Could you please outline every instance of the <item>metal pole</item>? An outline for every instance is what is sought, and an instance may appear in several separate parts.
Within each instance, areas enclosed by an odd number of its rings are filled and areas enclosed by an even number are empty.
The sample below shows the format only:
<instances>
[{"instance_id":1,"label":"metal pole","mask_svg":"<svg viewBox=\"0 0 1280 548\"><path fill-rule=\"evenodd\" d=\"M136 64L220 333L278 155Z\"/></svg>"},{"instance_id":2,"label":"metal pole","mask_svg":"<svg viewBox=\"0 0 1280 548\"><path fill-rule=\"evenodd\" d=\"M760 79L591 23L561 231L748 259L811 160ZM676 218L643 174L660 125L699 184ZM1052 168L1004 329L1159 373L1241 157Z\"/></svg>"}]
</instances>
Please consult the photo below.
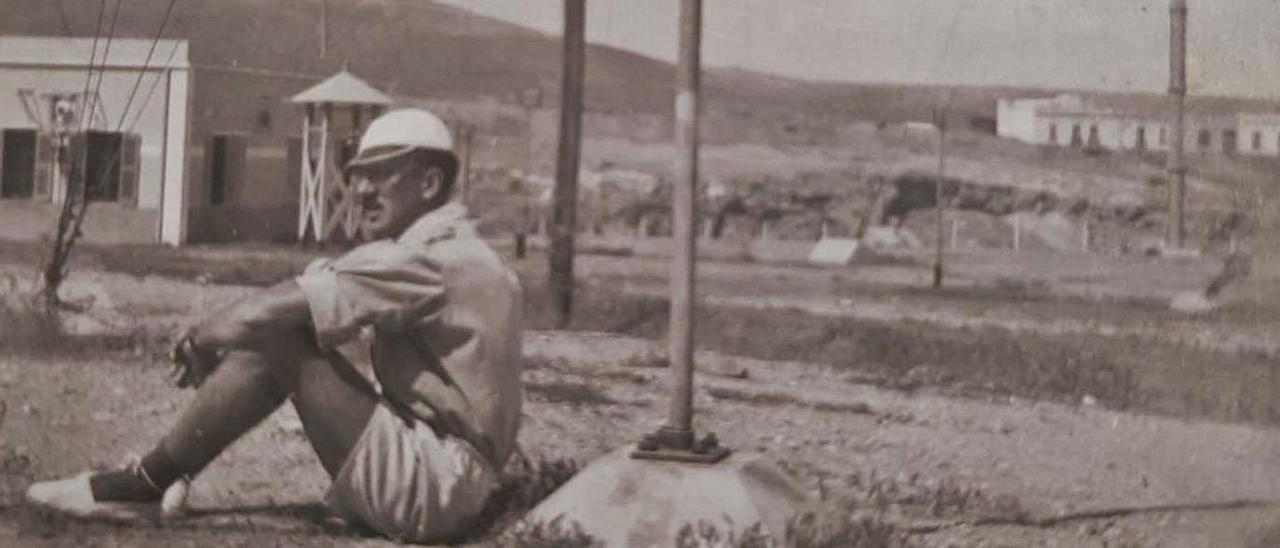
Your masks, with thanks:
<instances>
[{"instance_id":1,"label":"metal pole","mask_svg":"<svg viewBox=\"0 0 1280 548\"><path fill-rule=\"evenodd\" d=\"M585 61L585 0L564 0L564 31L560 129L557 162L557 178L553 193L553 220L551 234L549 294L555 326L562 328L567 326L571 317L573 285L574 239L576 223L577 182L579 169L581 126Z\"/></svg>"},{"instance_id":2,"label":"metal pole","mask_svg":"<svg viewBox=\"0 0 1280 548\"><path fill-rule=\"evenodd\" d=\"M1185 243L1185 179L1187 170L1184 160L1185 130L1185 119L1186 73L1185 69L1186 49L1186 33L1188 9L1186 0L1171 0L1170 12L1171 16L1170 79L1169 92L1173 109L1171 116L1172 135L1167 163L1169 183L1169 218L1167 224L1166 244L1168 248L1181 249Z\"/></svg>"},{"instance_id":3,"label":"metal pole","mask_svg":"<svg viewBox=\"0 0 1280 548\"><path fill-rule=\"evenodd\" d=\"M461 125L462 157L462 163L459 180L460 185L459 200L464 207L468 206L470 202L470 198L472 179L471 168L473 148L474 127L464 122Z\"/></svg>"},{"instance_id":4,"label":"metal pole","mask_svg":"<svg viewBox=\"0 0 1280 548\"><path fill-rule=\"evenodd\" d=\"M944 272L943 266L944 246L944 194L943 190L945 174L945 149L946 109L936 109L934 119L938 132L938 166L937 179L935 188L936 226L935 254L933 269L933 288L942 288Z\"/></svg>"},{"instance_id":5,"label":"metal pole","mask_svg":"<svg viewBox=\"0 0 1280 548\"><path fill-rule=\"evenodd\" d=\"M676 135L675 185L673 189L673 235L676 248L672 265L669 348L672 378L672 400L666 428L685 436L692 442L692 401L695 261L696 245L694 226L697 215L696 206L698 166L698 141L700 85L701 0L683 0L681 4L679 52L675 103Z\"/></svg>"},{"instance_id":6,"label":"metal pole","mask_svg":"<svg viewBox=\"0 0 1280 548\"><path fill-rule=\"evenodd\" d=\"M321 0L321 18L319 26L319 35L320 47L319 49L320 57L325 57L327 54L327 29L328 25L327 10L327 6L328 0Z\"/></svg>"},{"instance_id":7,"label":"metal pole","mask_svg":"<svg viewBox=\"0 0 1280 548\"><path fill-rule=\"evenodd\" d=\"M529 191L528 187L532 181L534 157L534 143L533 108L526 105L525 110L528 132L528 140L525 152L526 156L524 180L520 187L521 212L515 234L516 257L521 259L526 257L527 233L532 222L532 207L527 194Z\"/></svg>"}]
</instances>

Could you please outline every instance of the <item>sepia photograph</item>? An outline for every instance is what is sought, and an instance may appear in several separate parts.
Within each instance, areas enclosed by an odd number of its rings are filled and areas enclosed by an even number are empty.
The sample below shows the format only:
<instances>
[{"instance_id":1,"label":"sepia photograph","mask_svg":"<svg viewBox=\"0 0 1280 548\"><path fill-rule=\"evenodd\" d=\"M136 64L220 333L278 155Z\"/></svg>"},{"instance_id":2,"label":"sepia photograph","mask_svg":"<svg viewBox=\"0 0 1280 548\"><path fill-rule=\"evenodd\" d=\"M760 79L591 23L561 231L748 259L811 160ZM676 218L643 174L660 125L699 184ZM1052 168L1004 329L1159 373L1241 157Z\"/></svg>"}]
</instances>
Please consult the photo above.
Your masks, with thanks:
<instances>
[{"instance_id":1,"label":"sepia photograph","mask_svg":"<svg viewBox=\"0 0 1280 548\"><path fill-rule=\"evenodd\" d=\"M554 548L1280 547L1280 2L1261 0L0 0L0 547L436 546Z\"/></svg>"}]
</instances>

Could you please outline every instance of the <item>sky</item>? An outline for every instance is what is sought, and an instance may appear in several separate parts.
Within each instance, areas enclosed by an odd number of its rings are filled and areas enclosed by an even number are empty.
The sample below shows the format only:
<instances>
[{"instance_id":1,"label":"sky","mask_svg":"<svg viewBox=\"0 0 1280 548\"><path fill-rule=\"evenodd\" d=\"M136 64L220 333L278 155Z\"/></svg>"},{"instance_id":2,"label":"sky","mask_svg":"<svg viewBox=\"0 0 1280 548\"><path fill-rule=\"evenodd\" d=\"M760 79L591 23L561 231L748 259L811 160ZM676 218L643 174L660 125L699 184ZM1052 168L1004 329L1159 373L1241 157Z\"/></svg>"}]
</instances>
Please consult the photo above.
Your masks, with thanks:
<instances>
[{"instance_id":1,"label":"sky","mask_svg":"<svg viewBox=\"0 0 1280 548\"><path fill-rule=\"evenodd\" d=\"M1169 0L704 0L703 60L708 66L733 66L809 79L873 82L1031 86L1163 93L1168 87ZM1188 85L1191 94L1249 96L1280 99L1280 0L1189 0ZM611 45L668 61L675 59L678 0L587 0L588 41ZM553 34L561 33L562 0L436 0Z\"/></svg>"}]
</instances>

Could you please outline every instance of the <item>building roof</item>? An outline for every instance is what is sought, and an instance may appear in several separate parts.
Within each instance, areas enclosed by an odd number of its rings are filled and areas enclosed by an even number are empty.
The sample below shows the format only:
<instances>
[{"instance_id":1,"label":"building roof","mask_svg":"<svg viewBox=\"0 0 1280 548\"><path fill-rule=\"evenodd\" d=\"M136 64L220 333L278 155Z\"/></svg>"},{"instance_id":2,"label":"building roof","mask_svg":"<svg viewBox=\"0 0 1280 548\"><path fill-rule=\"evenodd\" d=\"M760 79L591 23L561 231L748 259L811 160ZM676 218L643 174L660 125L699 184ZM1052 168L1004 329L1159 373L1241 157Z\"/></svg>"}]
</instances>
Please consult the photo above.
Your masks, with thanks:
<instances>
[{"instance_id":1,"label":"building roof","mask_svg":"<svg viewBox=\"0 0 1280 548\"><path fill-rule=\"evenodd\" d=\"M147 56L153 40L117 38L111 40L109 50L105 39L98 39L96 53L93 38L42 37L28 36L0 36L0 66L31 66L88 67L92 56L94 66L102 65L105 55L105 66L109 68L140 68L144 67L189 69L188 49L190 43L186 40L158 40L148 63Z\"/></svg>"},{"instance_id":2,"label":"building roof","mask_svg":"<svg viewBox=\"0 0 1280 548\"><path fill-rule=\"evenodd\" d=\"M292 97L290 102L297 103L365 104L370 105L388 105L393 102L388 96L344 69L338 73L308 89Z\"/></svg>"}]
</instances>

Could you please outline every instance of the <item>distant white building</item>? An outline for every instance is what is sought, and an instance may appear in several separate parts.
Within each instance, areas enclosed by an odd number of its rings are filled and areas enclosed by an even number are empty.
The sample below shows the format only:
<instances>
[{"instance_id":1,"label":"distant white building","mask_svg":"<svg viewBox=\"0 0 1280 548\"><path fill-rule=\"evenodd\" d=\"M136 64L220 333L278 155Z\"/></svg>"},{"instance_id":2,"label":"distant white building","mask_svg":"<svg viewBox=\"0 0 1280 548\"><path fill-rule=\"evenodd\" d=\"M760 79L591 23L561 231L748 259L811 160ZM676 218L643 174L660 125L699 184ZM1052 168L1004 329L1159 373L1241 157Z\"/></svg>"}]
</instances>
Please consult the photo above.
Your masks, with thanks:
<instances>
[{"instance_id":1,"label":"distant white building","mask_svg":"<svg viewBox=\"0 0 1280 548\"><path fill-rule=\"evenodd\" d=\"M190 88L187 41L179 40L113 39L109 53L102 47L94 48L93 39L0 36L0 238L33 240L52 231L68 179L64 169L72 160L57 156L78 153L91 183L88 195L94 205L83 230L89 241L180 244L185 240L187 195L186 165ZM68 131L84 129L84 147L72 147L59 138L58 127ZM90 59L94 59L95 79L90 87L86 82Z\"/></svg>"},{"instance_id":2,"label":"distant white building","mask_svg":"<svg viewBox=\"0 0 1280 548\"><path fill-rule=\"evenodd\" d=\"M1170 134L1165 114L1160 109L1140 108L1125 111L1093 104L1075 95L1060 95L1052 98L1020 99L1000 99L997 104L997 135L1031 144L1083 148L1097 148L1113 150L1168 150ZM1189 152L1260 155L1280 155L1280 115L1265 113L1205 113L1187 112L1184 149Z\"/></svg>"}]
</instances>

